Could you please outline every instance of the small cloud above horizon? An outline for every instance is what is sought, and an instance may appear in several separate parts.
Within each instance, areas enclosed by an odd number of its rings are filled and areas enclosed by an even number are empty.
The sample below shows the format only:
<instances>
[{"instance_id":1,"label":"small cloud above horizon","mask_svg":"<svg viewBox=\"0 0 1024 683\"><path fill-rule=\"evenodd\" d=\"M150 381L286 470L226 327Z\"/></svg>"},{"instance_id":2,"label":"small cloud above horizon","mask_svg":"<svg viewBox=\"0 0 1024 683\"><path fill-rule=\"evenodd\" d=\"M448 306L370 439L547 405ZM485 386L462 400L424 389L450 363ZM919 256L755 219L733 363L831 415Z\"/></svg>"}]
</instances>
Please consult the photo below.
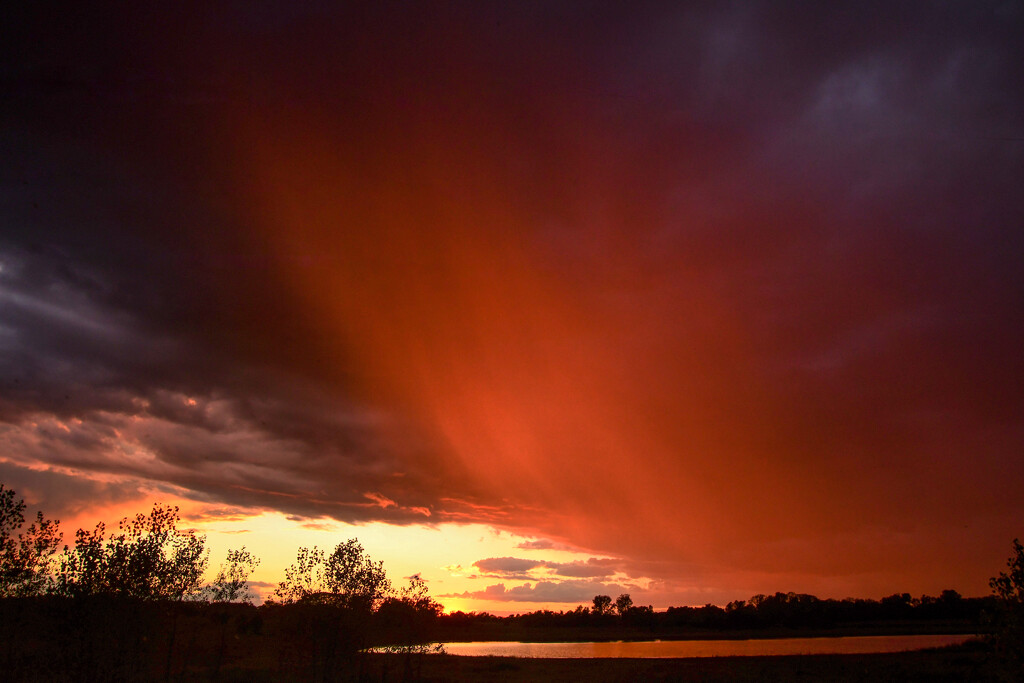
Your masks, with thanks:
<instances>
[{"instance_id":1,"label":"small cloud above horizon","mask_svg":"<svg viewBox=\"0 0 1024 683\"><path fill-rule=\"evenodd\" d=\"M578 552L578 549L562 543L557 543L549 539L535 539L521 542L515 546L519 549L528 550L547 550L573 552Z\"/></svg>"},{"instance_id":2,"label":"small cloud above horizon","mask_svg":"<svg viewBox=\"0 0 1024 683\"><path fill-rule=\"evenodd\" d=\"M561 582L539 581L535 583L527 583L509 588L503 583L493 584L480 591L469 591L439 595L438 598L456 598L511 602L548 603L590 603L595 595L606 594L613 597L630 591L630 587L625 585L592 581L565 581Z\"/></svg>"}]
</instances>

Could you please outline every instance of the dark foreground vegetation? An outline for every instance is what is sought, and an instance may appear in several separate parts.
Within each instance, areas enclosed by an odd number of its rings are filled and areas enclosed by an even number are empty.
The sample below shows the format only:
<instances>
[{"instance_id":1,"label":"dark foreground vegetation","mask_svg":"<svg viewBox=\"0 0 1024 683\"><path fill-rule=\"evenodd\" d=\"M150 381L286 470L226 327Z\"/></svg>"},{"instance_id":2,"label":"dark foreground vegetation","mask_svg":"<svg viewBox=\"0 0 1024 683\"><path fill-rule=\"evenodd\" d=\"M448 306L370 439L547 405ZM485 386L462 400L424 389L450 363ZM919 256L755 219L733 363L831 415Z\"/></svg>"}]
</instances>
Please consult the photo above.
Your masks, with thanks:
<instances>
[{"instance_id":1,"label":"dark foreground vegetation","mask_svg":"<svg viewBox=\"0 0 1024 683\"><path fill-rule=\"evenodd\" d=\"M260 606L227 603L147 601L124 597L100 596L68 599L54 596L39 598L10 598L0 601L0 620L4 632L0 638L0 679L7 681L210 681L277 680L294 681L419 680L419 667L429 646L419 646L417 615L405 606L383 606L374 612L324 603L277 604ZM384 646L394 656L384 660L362 651L371 646Z\"/></svg>"},{"instance_id":2,"label":"dark foreground vegetation","mask_svg":"<svg viewBox=\"0 0 1024 683\"><path fill-rule=\"evenodd\" d=\"M202 584L208 560L203 537L179 529L177 509L157 505L150 514L123 520L117 532L108 536L104 527L76 531L74 544L61 548L59 525L40 514L26 528L23 503L0 483L0 681L346 681L593 680L1017 680L1024 671L1024 548L1015 540L1007 571L992 579L993 596L966 599L950 589L935 597L899 594L878 600L822 600L805 594L779 593L718 606L668 608L664 613L633 604L629 596L595 596L592 606L565 612L542 611L502 618L479 613L443 615L417 575L399 590L392 586L381 564L370 559L355 539L340 543L330 552L302 547L269 601L253 606L247 578L260 561L244 549L230 551L211 584ZM851 635L988 632L986 639L956 648L925 652L870 655L723 658L678 660L536 660L456 657L432 653L432 643L466 640L593 640Z\"/></svg>"},{"instance_id":3,"label":"dark foreground vegetation","mask_svg":"<svg viewBox=\"0 0 1024 683\"><path fill-rule=\"evenodd\" d=\"M394 675L399 681L418 678L416 667L434 637L440 606L428 596L425 583L416 575L402 588L393 588L380 562L371 561L355 538L338 544L330 554L318 548L302 548L267 604L252 606L247 578L260 561L243 548L231 551L210 584L202 584L208 561L204 538L179 527L178 509L156 505L150 514L122 520L116 533L108 535L103 525L76 531L74 544L62 547L58 524L40 514L26 528L23 502L0 483L0 681L98 681L291 680L301 681L382 680L382 670L369 668L368 648L378 647L399 656ZM393 665L392 658L376 664Z\"/></svg>"}]
</instances>

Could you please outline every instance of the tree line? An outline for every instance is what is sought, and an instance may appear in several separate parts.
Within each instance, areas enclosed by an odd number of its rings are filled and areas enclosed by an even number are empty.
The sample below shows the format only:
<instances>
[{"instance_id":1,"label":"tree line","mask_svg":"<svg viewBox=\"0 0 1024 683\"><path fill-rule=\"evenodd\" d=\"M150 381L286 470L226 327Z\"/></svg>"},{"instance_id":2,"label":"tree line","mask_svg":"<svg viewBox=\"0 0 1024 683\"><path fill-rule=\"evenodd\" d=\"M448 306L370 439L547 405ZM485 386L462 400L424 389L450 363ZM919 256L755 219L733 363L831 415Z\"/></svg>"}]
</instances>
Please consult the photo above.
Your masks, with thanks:
<instances>
[{"instance_id":1,"label":"tree line","mask_svg":"<svg viewBox=\"0 0 1024 683\"><path fill-rule=\"evenodd\" d=\"M594 596L591 605L558 612L543 610L500 618L486 613L443 612L419 576L410 577L406 586L394 587L380 562L371 559L356 539L345 540L331 550L301 547L268 601L257 608L248 580L260 560L244 547L230 550L210 583L203 583L209 557L204 537L180 526L178 508L156 504L150 513L123 519L109 535L104 525L77 530L72 544L64 545L58 522L38 513L26 526L25 503L0 483L0 668L6 681L112 681L252 680L252 671L270 672L273 681L416 680L422 656L437 642L464 640L589 640L662 637L689 638L719 632L743 632L770 629L922 631L991 631L995 648L1006 661L1024 665L1024 548L1016 539L1005 571L991 579L992 596L968 599L953 590L917 598L903 592L879 599L820 599L812 595L780 592L717 605L671 607L663 611L635 604L629 594ZM372 649L391 654L386 657L367 657Z\"/></svg>"},{"instance_id":2,"label":"tree line","mask_svg":"<svg viewBox=\"0 0 1024 683\"><path fill-rule=\"evenodd\" d=\"M204 536L180 527L179 508L156 504L150 513L122 519L116 531L108 533L104 523L75 532L73 543L64 546L58 520L47 520L41 511L26 525L25 502L0 483L0 667L6 680L101 681L229 680L240 663L276 672L279 680L387 680L388 671L368 671L366 651L373 647L395 654L401 663L391 674L403 681L415 678L419 655L427 652L441 606L429 596L425 582L416 574L400 589L392 585L380 561L371 560L357 539L344 540L329 552L316 547L298 549L296 559L264 606L254 607L249 578L260 560L244 547L230 550L210 583L202 582L210 559Z\"/></svg>"},{"instance_id":3,"label":"tree line","mask_svg":"<svg viewBox=\"0 0 1024 683\"><path fill-rule=\"evenodd\" d=\"M582 640L708 637L717 634L748 633L753 637L768 630L825 633L876 633L973 632L988 634L987 643L1012 668L1024 671L1024 547L1015 539L1006 570L990 580L992 595L981 597L964 597L950 588L935 596L912 597L909 593L897 593L878 599L821 599L813 595L796 593L760 594L722 606L714 605L669 607L663 611L654 611L651 606L635 606L629 594L621 594L613 601L609 595L595 595L590 606L578 605L575 609L564 611L541 610L501 617L482 612L454 612L440 617L438 624L440 640Z\"/></svg>"},{"instance_id":4,"label":"tree line","mask_svg":"<svg viewBox=\"0 0 1024 683\"><path fill-rule=\"evenodd\" d=\"M820 599L812 595L780 592L773 595L755 595L751 599L734 601L724 607L716 605L670 607L656 612L651 606L634 606L628 593L621 595L614 601L607 595L596 595L591 606L578 605L574 610L561 611L541 610L501 617L483 613L456 612L441 617L439 625L444 632L454 634L488 632L494 637L503 638L502 632L556 630L564 634L558 637L572 638L566 633L587 631L592 638L600 640L602 631L628 637L671 637L675 635L697 635L701 632L761 631L771 629L803 630L876 629L894 631L961 630L966 627L983 629L985 616L996 613L998 601L995 597L964 598L955 591L947 590L937 597L927 596L913 598L908 594L897 594L877 600L867 599Z\"/></svg>"}]
</instances>

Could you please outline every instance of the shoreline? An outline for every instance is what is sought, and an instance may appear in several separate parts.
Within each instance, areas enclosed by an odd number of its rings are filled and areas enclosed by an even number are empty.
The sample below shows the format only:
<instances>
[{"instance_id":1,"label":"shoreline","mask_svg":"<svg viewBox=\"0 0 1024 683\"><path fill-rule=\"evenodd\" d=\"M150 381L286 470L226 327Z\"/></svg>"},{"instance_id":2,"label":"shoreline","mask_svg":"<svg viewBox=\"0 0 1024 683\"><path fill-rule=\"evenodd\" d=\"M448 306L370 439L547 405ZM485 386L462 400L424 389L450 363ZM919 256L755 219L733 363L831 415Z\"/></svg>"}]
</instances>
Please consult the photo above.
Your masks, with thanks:
<instances>
[{"instance_id":1,"label":"shoreline","mask_svg":"<svg viewBox=\"0 0 1024 683\"><path fill-rule=\"evenodd\" d=\"M969 643L964 645L938 649L876 654L740 656L643 659L534 659L507 657L480 657L443 654L423 657L415 664L420 680L428 682L466 683L483 680L507 683L577 683L582 680L604 683L639 680L652 681L759 681L763 680L861 682L876 683L881 680L920 681L959 681L968 680L984 682L1004 680L1004 675L982 644ZM404 665L401 655L373 655L382 671L394 672L397 681Z\"/></svg>"},{"instance_id":2,"label":"shoreline","mask_svg":"<svg viewBox=\"0 0 1024 683\"><path fill-rule=\"evenodd\" d=\"M601 658L624 659L666 659L745 656L784 656L838 654L876 654L936 649L985 643L974 634L918 634L890 636L879 635L806 637L766 639L609 641L593 642L544 642L500 641L451 642L441 643L429 653L481 657L488 656L539 659L580 659Z\"/></svg>"},{"instance_id":3,"label":"shoreline","mask_svg":"<svg viewBox=\"0 0 1024 683\"><path fill-rule=\"evenodd\" d=\"M605 642L695 641L718 640L765 640L803 638L822 638L929 635L961 635L982 638L990 634L978 625L959 622L955 623L911 624L884 624L814 629L797 629L775 628L763 629L630 632L609 633L603 630L583 629L525 629L501 632L481 632L438 638L437 642L452 643L483 642L560 643Z\"/></svg>"}]
</instances>

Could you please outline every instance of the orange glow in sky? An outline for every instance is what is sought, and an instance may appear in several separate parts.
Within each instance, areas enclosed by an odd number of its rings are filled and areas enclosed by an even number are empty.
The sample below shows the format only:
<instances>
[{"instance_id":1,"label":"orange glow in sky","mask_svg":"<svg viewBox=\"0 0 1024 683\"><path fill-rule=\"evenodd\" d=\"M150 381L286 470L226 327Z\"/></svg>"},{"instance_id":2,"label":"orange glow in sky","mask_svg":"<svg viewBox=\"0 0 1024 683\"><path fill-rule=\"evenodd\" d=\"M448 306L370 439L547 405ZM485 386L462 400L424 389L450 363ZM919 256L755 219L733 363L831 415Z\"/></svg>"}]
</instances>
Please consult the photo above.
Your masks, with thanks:
<instances>
[{"instance_id":1,"label":"orange glow in sky","mask_svg":"<svg viewBox=\"0 0 1024 683\"><path fill-rule=\"evenodd\" d=\"M600 593L630 592L637 605L719 604L775 591L876 598L896 592L985 594L1024 513L1024 317L1021 312L1021 87L1017 14L1008 5L872 6L855 3L597 4L583 12L565 3L268 3L125 9L117 22L83 9L71 22L30 7L0 62L7 96L0 124L0 480L73 530L147 510L155 500L180 505L186 524L208 533L214 570L229 547L247 546L264 559L255 578L266 595L301 544L328 547L357 536L397 581L418 572L447 607L505 612L572 607Z\"/></svg>"}]
</instances>

